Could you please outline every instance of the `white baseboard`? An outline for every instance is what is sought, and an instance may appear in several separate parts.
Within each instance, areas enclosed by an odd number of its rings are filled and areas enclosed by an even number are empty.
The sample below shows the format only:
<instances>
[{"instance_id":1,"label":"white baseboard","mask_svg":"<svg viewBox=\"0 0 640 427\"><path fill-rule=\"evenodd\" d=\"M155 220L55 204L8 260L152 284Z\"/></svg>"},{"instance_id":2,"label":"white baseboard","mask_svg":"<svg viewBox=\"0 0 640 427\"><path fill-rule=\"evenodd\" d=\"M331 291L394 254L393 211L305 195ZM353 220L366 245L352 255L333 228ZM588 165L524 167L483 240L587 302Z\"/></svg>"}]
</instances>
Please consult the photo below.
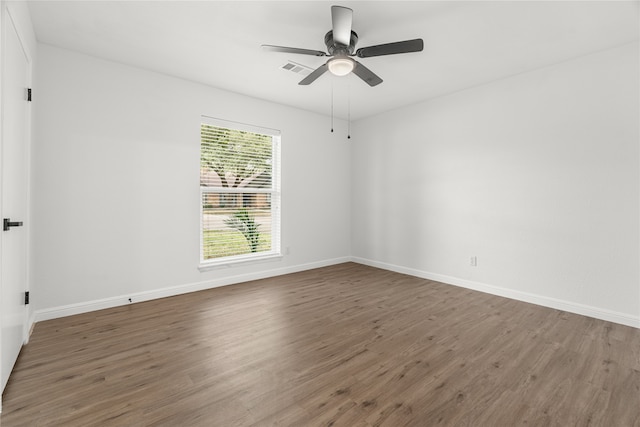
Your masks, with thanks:
<instances>
[{"instance_id":1,"label":"white baseboard","mask_svg":"<svg viewBox=\"0 0 640 427\"><path fill-rule=\"evenodd\" d=\"M218 279L180 285L119 296L38 310L31 316L29 329L37 322L120 306L193 292L255 280L278 276L352 261L350 257L343 257L281 268L271 269L253 273L241 274Z\"/></svg>"},{"instance_id":2,"label":"white baseboard","mask_svg":"<svg viewBox=\"0 0 640 427\"><path fill-rule=\"evenodd\" d=\"M36 311L29 316L29 331L36 322L130 304L129 299L134 303L172 296L239 283L266 278L338 264L350 261L387 270L487 293L529 303L582 315L633 327L640 328L640 317L544 296L495 286L487 284L454 277L424 271L397 265L356 257L343 257L316 262L227 277L219 279L181 285L154 290L130 294L45 309Z\"/></svg>"},{"instance_id":3,"label":"white baseboard","mask_svg":"<svg viewBox=\"0 0 640 427\"><path fill-rule=\"evenodd\" d=\"M424 271L382 262L356 257L351 257L351 261L362 264L409 275L478 291L525 302L586 316L637 328L640 328L640 317L591 306L530 293L504 288L459 278Z\"/></svg>"}]
</instances>

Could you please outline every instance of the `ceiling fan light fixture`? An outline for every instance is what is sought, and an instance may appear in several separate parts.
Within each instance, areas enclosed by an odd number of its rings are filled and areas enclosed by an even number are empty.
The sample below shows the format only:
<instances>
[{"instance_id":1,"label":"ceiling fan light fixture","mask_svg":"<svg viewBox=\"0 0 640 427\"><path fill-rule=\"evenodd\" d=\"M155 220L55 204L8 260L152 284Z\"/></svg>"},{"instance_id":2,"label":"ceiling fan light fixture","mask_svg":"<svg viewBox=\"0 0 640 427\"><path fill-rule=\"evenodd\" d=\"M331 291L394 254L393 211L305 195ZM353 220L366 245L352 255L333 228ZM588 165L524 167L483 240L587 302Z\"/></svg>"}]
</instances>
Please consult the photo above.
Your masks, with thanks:
<instances>
[{"instance_id":1,"label":"ceiling fan light fixture","mask_svg":"<svg viewBox=\"0 0 640 427\"><path fill-rule=\"evenodd\" d=\"M331 73L337 76L344 76L348 74L354 70L355 64L353 60L347 57L336 57L328 61L328 68Z\"/></svg>"}]
</instances>

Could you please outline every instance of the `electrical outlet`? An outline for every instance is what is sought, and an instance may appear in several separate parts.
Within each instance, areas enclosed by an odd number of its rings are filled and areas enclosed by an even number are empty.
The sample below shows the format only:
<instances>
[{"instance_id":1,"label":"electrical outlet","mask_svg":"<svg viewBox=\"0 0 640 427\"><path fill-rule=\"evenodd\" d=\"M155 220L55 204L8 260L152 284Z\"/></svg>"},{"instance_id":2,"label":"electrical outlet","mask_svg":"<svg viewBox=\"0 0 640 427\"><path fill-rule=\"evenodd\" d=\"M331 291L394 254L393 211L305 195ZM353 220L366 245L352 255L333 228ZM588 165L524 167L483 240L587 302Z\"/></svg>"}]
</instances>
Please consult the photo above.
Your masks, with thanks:
<instances>
[{"instance_id":1,"label":"electrical outlet","mask_svg":"<svg viewBox=\"0 0 640 427\"><path fill-rule=\"evenodd\" d=\"M286 247L285 248L285 255L290 255L290 247L288 246Z\"/></svg>"},{"instance_id":2,"label":"electrical outlet","mask_svg":"<svg viewBox=\"0 0 640 427\"><path fill-rule=\"evenodd\" d=\"M471 256L470 259L470 266L476 267L477 265L477 257L475 256Z\"/></svg>"}]
</instances>

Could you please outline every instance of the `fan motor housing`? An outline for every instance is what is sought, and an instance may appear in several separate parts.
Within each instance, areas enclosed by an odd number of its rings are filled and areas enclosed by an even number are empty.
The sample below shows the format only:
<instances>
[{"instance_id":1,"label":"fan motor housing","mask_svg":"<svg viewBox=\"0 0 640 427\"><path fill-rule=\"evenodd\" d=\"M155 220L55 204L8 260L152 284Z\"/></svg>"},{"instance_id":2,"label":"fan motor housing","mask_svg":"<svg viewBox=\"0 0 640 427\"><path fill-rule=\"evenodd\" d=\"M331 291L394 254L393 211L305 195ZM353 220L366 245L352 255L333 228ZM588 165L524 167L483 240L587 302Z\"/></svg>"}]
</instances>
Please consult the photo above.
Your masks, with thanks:
<instances>
[{"instance_id":1,"label":"fan motor housing","mask_svg":"<svg viewBox=\"0 0 640 427\"><path fill-rule=\"evenodd\" d=\"M349 46L345 46L339 43L336 43L333 38L333 31L329 31L325 36L325 44L327 48L329 55L345 54L352 55L358 40L358 35L353 31L351 31L350 43Z\"/></svg>"}]
</instances>

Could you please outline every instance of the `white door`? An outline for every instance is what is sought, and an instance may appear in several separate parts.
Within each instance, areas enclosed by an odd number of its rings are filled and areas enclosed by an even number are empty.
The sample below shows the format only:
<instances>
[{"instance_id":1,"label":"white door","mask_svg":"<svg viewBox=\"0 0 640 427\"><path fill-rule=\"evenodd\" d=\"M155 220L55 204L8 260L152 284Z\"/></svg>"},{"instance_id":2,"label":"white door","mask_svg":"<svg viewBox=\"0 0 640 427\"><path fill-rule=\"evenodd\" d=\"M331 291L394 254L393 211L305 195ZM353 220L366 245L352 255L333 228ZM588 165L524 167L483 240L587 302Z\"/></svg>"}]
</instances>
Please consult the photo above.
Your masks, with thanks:
<instances>
[{"instance_id":1,"label":"white door","mask_svg":"<svg viewBox=\"0 0 640 427\"><path fill-rule=\"evenodd\" d=\"M29 112L27 93L29 77L29 61L8 10L3 23L3 37L2 102L2 150L0 155L1 179L1 211L3 222L3 228L1 232L0 265L1 342L0 352L1 364L0 371L3 391L21 348L25 341L27 318L24 293L27 289L27 230L28 174L28 134ZM24 222L23 226L16 226L4 231L4 218L16 223Z\"/></svg>"}]
</instances>

